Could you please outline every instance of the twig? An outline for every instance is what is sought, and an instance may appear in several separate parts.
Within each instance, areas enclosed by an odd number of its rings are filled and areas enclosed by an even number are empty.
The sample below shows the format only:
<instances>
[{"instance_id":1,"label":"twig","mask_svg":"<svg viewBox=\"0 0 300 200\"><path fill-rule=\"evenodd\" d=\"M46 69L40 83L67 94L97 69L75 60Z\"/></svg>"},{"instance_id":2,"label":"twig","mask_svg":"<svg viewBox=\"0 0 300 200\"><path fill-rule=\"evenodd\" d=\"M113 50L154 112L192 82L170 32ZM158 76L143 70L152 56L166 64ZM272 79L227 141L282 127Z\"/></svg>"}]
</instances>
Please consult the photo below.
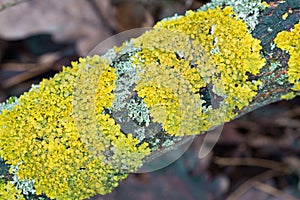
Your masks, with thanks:
<instances>
[{"instance_id":1,"label":"twig","mask_svg":"<svg viewBox=\"0 0 300 200\"><path fill-rule=\"evenodd\" d=\"M1 84L3 88L9 88L13 86L31 78L35 76L45 72L48 71L59 58L59 54L57 53L50 53L52 54L47 54L43 56L39 59L40 61L39 63L33 64L25 64L23 65L27 67L23 67L29 69L23 72L18 75L12 77L6 80Z\"/></svg>"},{"instance_id":2,"label":"twig","mask_svg":"<svg viewBox=\"0 0 300 200\"><path fill-rule=\"evenodd\" d=\"M286 165L279 162L264 159L252 158L229 158L219 157L215 157L213 161L217 164L219 165L228 166L226 165L237 166L253 166L267 168L271 169L275 171L286 173L289 173L290 171L290 170Z\"/></svg>"},{"instance_id":3,"label":"twig","mask_svg":"<svg viewBox=\"0 0 300 200\"><path fill-rule=\"evenodd\" d=\"M258 181L254 183L253 187L255 187L255 188L264 192L270 195L277 197L278 199L282 199L282 198L286 200L299 200L299 198L297 198L287 193L283 192L283 191L273 187L267 184L260 182L259 183Z\"/></svg>"},{"instance_id":4,"label":"twig","mask_svg":"<svg viewBox=\"0 0 300 200\"><path fill-rule=\"evenodd\" d=\"M278 176L282 176L283 174L277 171L269 170L257 175L245 182L241 185L225 199L228 200L236 200L238 199L253 186L256 182L261 181L267 180L274 177Z\"/></svg>"}]
</instances>

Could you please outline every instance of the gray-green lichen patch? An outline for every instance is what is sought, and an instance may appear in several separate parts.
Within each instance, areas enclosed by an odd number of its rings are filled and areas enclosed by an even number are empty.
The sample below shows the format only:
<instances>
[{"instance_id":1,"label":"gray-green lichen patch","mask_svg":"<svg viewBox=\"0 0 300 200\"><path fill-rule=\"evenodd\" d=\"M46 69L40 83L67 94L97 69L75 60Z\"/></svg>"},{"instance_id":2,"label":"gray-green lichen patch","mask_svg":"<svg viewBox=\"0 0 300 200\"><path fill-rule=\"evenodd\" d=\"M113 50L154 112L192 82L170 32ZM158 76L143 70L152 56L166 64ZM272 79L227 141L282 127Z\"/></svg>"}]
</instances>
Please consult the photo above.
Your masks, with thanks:
<instances>
[{"instance_id":1,"label":"gray-green lichen patch","mask_svg":"<svg viewBox=\"0 0 300 200\"><path fill-rule=\"evenodd\" d=\"M160 139L153 137L155 136L150 136L149 138L151 142L150 145L151 143L151 147L152 151L156 151L159 147L160 141Z\"/></svg>"},{"instance_id":2,"label":"gray-green lichen patch","mask_svg":"<svg viewBox=\"0 0 300 200\"><path fill-rule=\"evenodd\" d=\"M134 134L139 141L140 142L142 142L146 137L146 131L144 127L140 127L134 130Z\"/></svg>"},{"instance_id":3,"label":"gray-green lichen patch","mask_svg":"<svg viewBox=\"0 0 300 200\"><path fill-rule=\"evenodd\" d=\"M24 180L20 180L18 176L16 174L18 171L18 166L11 166L11 169L10 169L12 173L13 174L11 183L15 185L17 189L22 191L22 194L26 195L35 194L36 190L35 192L34 185L35 181L33 180L28 180L27 178Z\"/></svg>"},{"instance_id":4,"label":"gray-green lichen patch","mask_svg":"<svg viewBox=\"0 0 300 200\"><path fill-rule=\"evenodd\" d=\"M135 93L134 88L136 83L139 78L137 74L136 66L132 64L131 59L132 55L136 53L139 49L133 47L130 42L119 51L115 49L110 51L103 56L112 62L109 63L111 67L115 68L115 72L117 76L115 89L113 91L115 98L112 105L108 110L110 114L121 127L122 132L126 134L131 133L141 142L152 134L149 130L157 130L161 129L161 125L151 122L150 111L147 107L145 102Z\"/></svg>"},{"instance_id":5,"label":"gray-green lichen patch","mask_svg":"<svg viewBox=\"0 0 300 200\"><path fill-rule=\"evenodd\" d=\"M260 12L266 8L266 5L260 0L212 0L211 2L206 4L199 9L200 10L204 11L210 9L214 9L217 7L221 7L228 6L232 7L234 12L237 13L237 17L242 20L246 23L250 31L254 30L256 26L258 23L258 19Z\"/></svg>"},{"instance_id":6,"label":"gray-green lichen patch","mask_svg":"<svg viewBox=\"0 0 300 200\"><path fill-rule=\"evenodd\" d=\"M103 56L107 58L112 62L110 63L109 63L112 67L116 68L115 73L117 74L116 87L114 90L114 95L115 93L116 98L111 108L113 112L120 111L126 108L129 100L132 93L132 90L135 84L139 77L137 75L136 69L132 64L128 58L138 50L132 46L131 43L126 43L126 48L123 48L120 52L116 53L115 51L110 51L106 54Z\"/></svg>"},{"instance_id":7,"label":"gray-green lichen patch","mask_svg":"<svg viewBox=\"0 0 300 200\"><path fill-rule=\"evenodd\" d=\"M169 147L174 144L174 141L172 140L168 140L164 141L164 143L162 145L162 147Z\"/></svg>"},{"instance_id":8,"label":"gray-green lichen patch","mask_svg":"<svg viewBox=\"0 0 300 200\"><path fill-rule=\"evenodd\" d=\"M140 125L143 125L143 123L146 127L149 126L150 120L150 112L146 105L146 104L141 98L137 97L130 99L130 100L127 106L129 116Z\"/></svg>"},{"instance_id":9,"label":"gray-green lichen patch","mask_svg":"<svg viewBox=\"0 0 300 200\"><path fill-rule=\"evenodd\" d=\"M269 69L272 71L278 68L279 67L281 67L281 63L278 61L274 61L276 62L271 62L270 65Z\"/></svg>"},{"instance_id":10,"label":"gray-green lichen patch","mask_svg":"<svg viewBox=\"0 0 300 200\"><path fill-rule=\"evenodd\" d=\"M136 70L129 61L119 61L121 62L117 62L114 66L116 69L117 77L116 84L116 88L114 89L114 93L116 97L116 98L111 108L114 111L119 111L125 108L127 105L128 100L132 92L132 89L134 85L138 78L136 71Z\"/></svg>"},{"instance_id":11,"label":"gray-green lichen patch","mask_svg":"<svg viewBox=\"0 0 300 200\"><path fill-rule=\"evenodd\" d=\"M5 110L11 111L14 107L16 105L20 102L19 101L17 97L13 97L9 98L6 102L0 103L0 115L4 109Z\"/></svg>"}]
</instances>

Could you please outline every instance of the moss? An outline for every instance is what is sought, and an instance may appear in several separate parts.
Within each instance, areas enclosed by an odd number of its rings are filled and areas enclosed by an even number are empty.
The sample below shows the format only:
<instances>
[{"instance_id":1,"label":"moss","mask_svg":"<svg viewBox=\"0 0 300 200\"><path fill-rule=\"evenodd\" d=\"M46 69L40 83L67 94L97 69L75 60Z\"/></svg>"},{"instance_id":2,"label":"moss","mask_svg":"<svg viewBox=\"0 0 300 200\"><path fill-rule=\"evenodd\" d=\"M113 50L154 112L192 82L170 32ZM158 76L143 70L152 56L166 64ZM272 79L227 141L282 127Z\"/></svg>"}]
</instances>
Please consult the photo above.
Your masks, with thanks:
<instances>
[{"instance_id":1,"label":"moss","mask_svg":"<svg viewBox=\"0 0 300 200\"><path fill-rule=\"evenodd\" d=\"M136 45L143 48L132 59L137 68L140 79L137 83L136 90L139 96L144 99L150 110L153 121L162 123L165 131L170 134L179 136L199 133L222 122L227 121L234 117L234 112L246 106L257 93L258 86L262 83L258 81L248 81L248 74L256 75L265 64L265 59L261 57L260 52L261 48L259 40L253 38L250 34L245 23L237 18L231 7L227 7L223 9L219 8L196 12L190 11L184 16L180 16L159 22L153 29L134 41ZM210 97L204 97L203 87L209 91Z\"/></svg>"},{"instance_id":2,"label":"moss","mask_svg":"<svg viewBox=\"0 0 300 200\"><path fill-rule=\"evenodd\" d=\"M300 53L299 55L300 47L300 40L299 42L300 34L300 22L293 27L295 28L290 31L283 31L277 34L277 35L274 41L277 46L278 47L288 52L290 56L288 63L288 71L287 73L289 82L294 85L293 86L292 90L294 90L295 94L299 94L300 88ZM287 96L289 97L292 95L290 94Z\"/></svg>"}]
</instances>

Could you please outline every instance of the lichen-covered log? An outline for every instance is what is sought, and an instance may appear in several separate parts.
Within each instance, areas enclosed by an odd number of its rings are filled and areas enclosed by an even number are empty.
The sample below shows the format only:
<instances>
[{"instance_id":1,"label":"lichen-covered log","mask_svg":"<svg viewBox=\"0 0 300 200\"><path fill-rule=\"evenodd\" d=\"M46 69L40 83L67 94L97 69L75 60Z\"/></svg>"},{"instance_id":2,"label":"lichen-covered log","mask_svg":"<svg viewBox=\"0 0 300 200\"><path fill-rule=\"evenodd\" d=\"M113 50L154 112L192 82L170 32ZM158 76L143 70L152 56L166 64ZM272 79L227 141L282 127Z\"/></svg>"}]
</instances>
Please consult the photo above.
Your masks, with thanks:
<instances>
[{"instance_id":1,"label":"lichen-covered log","mask_svg":"<svg viewBox=\"0 0 300 200\"><path fill-rule=\"evenodd\" d=\"M6 197L14 192L16 197L24 195L38 196L46 198L65 199L83 199L96 194L104 194L113 190L122 179L156 157L165 152L174 149L195 135L203 133L210 129L269 103L285 99L290 99L300 94L300 4L297 0L277 1L240 0L236 1L215 0L196 11L188 11L185 16L176 16L157 23L154 28L145 33L141 37L131 40L119 47L112 49L102 56L97 55L80 59L51 79L42 81L18 99L14 98L1 106L0 123L0 156L4 159L1 161L3 180L1 184L0 195Z\"/></svg>"}]
</instances>

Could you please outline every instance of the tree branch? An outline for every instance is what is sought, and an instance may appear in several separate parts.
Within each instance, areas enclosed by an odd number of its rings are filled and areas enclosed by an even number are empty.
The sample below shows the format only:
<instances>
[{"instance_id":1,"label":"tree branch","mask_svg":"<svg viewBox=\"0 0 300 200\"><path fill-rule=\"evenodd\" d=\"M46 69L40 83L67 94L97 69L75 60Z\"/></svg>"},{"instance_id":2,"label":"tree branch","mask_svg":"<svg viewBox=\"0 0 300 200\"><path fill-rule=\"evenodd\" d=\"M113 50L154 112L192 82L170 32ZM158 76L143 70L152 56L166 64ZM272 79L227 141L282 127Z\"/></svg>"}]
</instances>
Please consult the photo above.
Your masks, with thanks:
<instances>
[{"instance_id":1,"label":"tree branch","mask_svg":"<svg viewBox=\"0 0 300 200\"><path fill-rule=\"evenodd\" d=\"M136 171L167 152L174 152L192 139L196 134L204 133L225 122L232 120L269 103L293 98L300 93L299 57L300 17L300 4L297 0L277 1L268 1L268 5L259 1L238 1L232 2L216 0L196 12L188 11L185 16L169 18L160 22L151 30L141 36L111 50L104 55L84 58L72 63L72 68L66 68L52 79L41 82L18 100L13 100L0 107L0 154L11 169L10 176L14 177L18 190L25 191L20 185L31 185L30 195L45 195L51 198L83 199L96 194L104 194L109 192L130 173Z\"/></svg>"}]
</instances>

